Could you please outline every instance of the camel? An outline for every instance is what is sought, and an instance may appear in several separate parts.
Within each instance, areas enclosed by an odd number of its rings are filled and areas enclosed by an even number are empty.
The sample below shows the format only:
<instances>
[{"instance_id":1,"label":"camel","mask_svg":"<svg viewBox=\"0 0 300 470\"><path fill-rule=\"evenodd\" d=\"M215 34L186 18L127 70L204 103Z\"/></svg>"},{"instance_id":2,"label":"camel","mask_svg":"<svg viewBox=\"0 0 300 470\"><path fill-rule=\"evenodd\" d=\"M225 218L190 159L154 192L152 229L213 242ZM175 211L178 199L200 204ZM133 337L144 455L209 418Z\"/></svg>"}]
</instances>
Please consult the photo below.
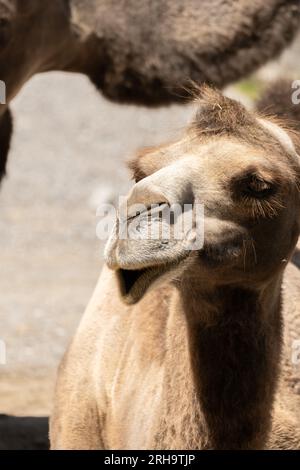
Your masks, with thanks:
<instances>
[{"instance_id":1,"label":"camel","mask_svg":"<svg viewBox=\"0 0 300 470\"><path fill-rule=\"evenodd\" d=\"M300 194L299 190L300 158L296 150L299 135L279 121L245 109L240 103L224 96L217 90L204 86L198 91L196 118L175 142L141 151L129 163L135 182L121 208L105 250L106 264L76 333L59 367L50 431L51 449L300 449L300 375L295 341L300 338L300 272L290 261L299 233ZM199 204L204 206L203 239L199 245L199 219L192 218L192 226L181 238L174 235L180 217L162 217L163 210L174 205L192 207L192 215ZM149 232L158 228L157 237L149 237Z\"/></svg>"},{"instance_id":2,"label":"camel","mask_svg":"<svg viewBox=\"0 0 300 470\"><path fill-rule=\"evenodd\" d=\"M268 87L264 91L259 99L255 104L256 110L265 114L274 115L288 123L289 127L297 131L300 131L300 111L299 94L300 85L296 80L295 82L285 79L280 79L270 83Z\"/></svg>"},{"instance_id":3,"label":"camel","mask_svg":"<svg viewBox=\"0 0 300 470\"><path fill-rule=\"evenodd\" d=\"M7 103L0 106L0 179L4 176L13 126L9 103L27 81L35 74L55 70L84 73L106 97L115 101L151 105L165 104L181 100L185 95L183 88L189 78L199 83L206 82L221 87L246 75L271 58L279 54L293 39L299 27L300 5L297 0L257 0L250 2L246 0L183 0L179 2L172 0L50 0L0 0L0 80L5 81L7 92Z\"/></svg>"}]
</instances>

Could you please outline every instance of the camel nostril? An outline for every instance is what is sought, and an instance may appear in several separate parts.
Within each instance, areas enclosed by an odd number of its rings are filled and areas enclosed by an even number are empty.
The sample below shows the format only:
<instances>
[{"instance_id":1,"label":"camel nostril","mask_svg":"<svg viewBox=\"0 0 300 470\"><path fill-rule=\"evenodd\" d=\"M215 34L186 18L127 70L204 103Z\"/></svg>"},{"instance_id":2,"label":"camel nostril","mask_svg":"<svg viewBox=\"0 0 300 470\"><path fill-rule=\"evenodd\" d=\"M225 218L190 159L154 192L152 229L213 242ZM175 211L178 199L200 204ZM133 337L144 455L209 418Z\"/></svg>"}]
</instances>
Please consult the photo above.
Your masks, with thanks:
<instances>
[{"instance_id":1,"label":"camel nostril","mask_svg":"<svg viewBox=\"0 0 300 470\"><path fill-rule=\"evenodd\" d=\"M128 212L128 216L127 220L130 221L138 217L142 216L146 216L146 215L151 217L156 215L161 219L163 215L163 211L168 207L169 207L169 204L165 202L162 202L158 203L154 203L150 205L145 206L145 208L143 209L139 206L135 212L133 206L133 210L130 206Z\"/></svg>"}]
</instances>

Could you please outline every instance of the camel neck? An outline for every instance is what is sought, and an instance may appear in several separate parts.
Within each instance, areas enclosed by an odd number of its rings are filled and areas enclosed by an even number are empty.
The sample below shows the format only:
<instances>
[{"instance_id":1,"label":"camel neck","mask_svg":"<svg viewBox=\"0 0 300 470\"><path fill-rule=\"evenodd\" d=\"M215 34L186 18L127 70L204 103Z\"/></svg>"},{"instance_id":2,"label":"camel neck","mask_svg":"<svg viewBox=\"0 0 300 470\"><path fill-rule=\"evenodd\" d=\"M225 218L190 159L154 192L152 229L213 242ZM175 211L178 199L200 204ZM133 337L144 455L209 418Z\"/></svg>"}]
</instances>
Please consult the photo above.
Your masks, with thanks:
<instances>
[{"instance_id":1,"label":"camel neck","mask_svg":"<svg viewBox=\"0 0 300 470\"><path fill-rule=\"evenodd\" d=\"M178 299L186 321L187 340L191 377L202 418L201 429L205 429L207 446L216 449L229 449L262 448L266 441L271 423L271 410L276 384L280 359L281 341L281 333L280 282L276 281L260 291L239 287L219 287L209 292L198 292L193 285L182 290Z\"/></svg>"}]
</instances>

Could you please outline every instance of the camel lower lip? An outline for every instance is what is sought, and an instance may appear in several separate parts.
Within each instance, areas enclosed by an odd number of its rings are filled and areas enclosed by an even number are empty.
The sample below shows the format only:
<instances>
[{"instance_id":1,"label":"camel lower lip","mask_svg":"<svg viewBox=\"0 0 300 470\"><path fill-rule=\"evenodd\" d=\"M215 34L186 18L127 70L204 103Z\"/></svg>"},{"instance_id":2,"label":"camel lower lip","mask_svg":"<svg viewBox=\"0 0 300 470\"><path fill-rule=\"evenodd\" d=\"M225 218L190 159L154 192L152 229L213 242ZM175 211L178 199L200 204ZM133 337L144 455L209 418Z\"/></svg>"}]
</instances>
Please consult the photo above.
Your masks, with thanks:
<instances>
[{"instance_id":1,"label":"camel lower lip","mask_svg":"<svg viewBox=\"0 0 300 470\"><path fill-rule=\"evenodd\" d=\"M155 279L168 270L168 266L159 266L155 267L149 267L135 270L119 269L117 273L121 289L122 296L129 301L132 298L134 298L146 290L148 285L152 283Z\"/></svg>"},{"instance_id":2,"label":"camel lower lip","mask_svg":"<svg viewBox=\"0 0 300 470\"><path fill-rule=\"evenodd\" d=\"M135 270L130 270L120 269L118 274L122 277L124 289L126 294L130 292L136 282L138 282L139 278L148 271L152 269L150 268L143 268L145 269Z\"/></svg>"},{"instance_id":3,"label":"camel lower lip","mask_svg":"<svg viewBox=\"0 0 300 470\"><path fill-rule=\"evenodd\" d=\"M129 269L119 268L116 273L122 298L125 303L132 304L137 302L154 282L163 275L171 271L175 268L189 255L187 251L185 255L176 260L154 266L137 269Z\"/></svg>"}]
</instances>

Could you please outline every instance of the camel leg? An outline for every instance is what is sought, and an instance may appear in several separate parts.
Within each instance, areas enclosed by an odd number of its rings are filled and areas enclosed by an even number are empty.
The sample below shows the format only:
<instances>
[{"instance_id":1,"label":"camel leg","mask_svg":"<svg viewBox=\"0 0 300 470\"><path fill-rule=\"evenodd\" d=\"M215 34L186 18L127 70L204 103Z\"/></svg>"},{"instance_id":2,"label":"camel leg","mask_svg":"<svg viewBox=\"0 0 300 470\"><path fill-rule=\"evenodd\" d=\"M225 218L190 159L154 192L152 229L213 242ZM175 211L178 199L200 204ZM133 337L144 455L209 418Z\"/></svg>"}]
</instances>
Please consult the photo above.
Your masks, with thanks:
<instances>
[{"instance_id":1,"label":"camel leg","mask_svg":"<svg viewBox=\"0 0 300 470\"><path fill-rule=\"evenodd\" d=\"M0 182L5 174L7 158L10 145L11 138L13 127L12 118L11 113L9 107L0 118Z\"/></svg>"}]
</instances>

